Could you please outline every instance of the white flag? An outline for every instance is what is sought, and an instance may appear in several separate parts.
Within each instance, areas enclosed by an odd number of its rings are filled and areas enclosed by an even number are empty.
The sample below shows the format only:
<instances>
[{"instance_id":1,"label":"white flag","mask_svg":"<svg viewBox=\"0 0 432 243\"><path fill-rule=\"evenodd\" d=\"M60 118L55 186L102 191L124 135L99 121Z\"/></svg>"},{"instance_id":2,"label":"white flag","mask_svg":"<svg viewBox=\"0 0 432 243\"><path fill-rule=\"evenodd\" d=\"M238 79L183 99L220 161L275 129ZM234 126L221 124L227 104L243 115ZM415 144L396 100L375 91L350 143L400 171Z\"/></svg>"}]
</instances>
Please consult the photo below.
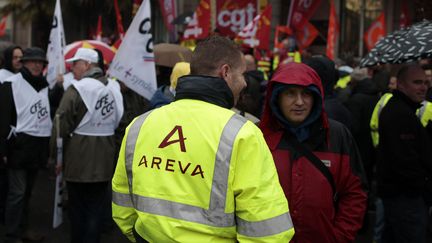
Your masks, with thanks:
<instances>
[{"instance_id":1,"label":"white flag","mask_svg":"<svg viewBox=\"0 0 432 243\"><path fill-rule=\"evenodd\" d=\"M108 73L112 76L125 83L125 85L139 94L148 99L150 99L156 90L157 85L156 80L156 74L153 49L153 41L151 31L151 27L150 0L144 0L141 5L130 26L127 31L125 36L109 68Z\"/></svg>"},{"instance_id":2,"label":"white flag","mask_svg":"<svg viewBox=\"0 0 432 243\"><path fill-rule=\"evenodd\" d=\"M54 15L52 24L51 29L47 51L48 66L47 69L47 80L51 89L55 85L58 74L64 74L65 70L64 50L65 44L65 40L63 24L62 16L61 11L60 0L56 0Z\"/></svg>"}]
</instances>

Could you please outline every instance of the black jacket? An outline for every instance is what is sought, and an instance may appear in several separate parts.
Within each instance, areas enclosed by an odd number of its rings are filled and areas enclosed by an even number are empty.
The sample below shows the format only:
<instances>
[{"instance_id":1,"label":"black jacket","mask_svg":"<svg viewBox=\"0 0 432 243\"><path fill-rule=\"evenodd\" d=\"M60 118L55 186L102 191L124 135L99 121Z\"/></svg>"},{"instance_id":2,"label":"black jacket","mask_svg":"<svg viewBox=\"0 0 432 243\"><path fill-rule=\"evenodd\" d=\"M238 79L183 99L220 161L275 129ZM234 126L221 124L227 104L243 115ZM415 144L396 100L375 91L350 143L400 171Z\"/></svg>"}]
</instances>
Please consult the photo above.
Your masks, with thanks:
<instances>
[{"instance_id":1,"label":"black jacket","mask_svg":"<svg viewBox=\"0 0 432 243\"><path fill-rule=\"evenodd\" d=\"M48 149L49 137L36 137L23 133L19 133L7 140L11 128L10 126L16 126L17 116L15 104L12 92L12 87L10 82L4 82L0 87L0 157L7 156L8 162L7 166L10 168L21 169L26 169L37 168L46 164L48 156ZM37 91L39 91L49 85L42 76L36 77L32 76L28 70L23 67L20 71L26 81Z\"/></svg>"},{"instance_id":2,"label":"black jacket","mask_svg":"<svg viewBox=\"0 0 432 243\"><path fill-rule=\"evenodd\" d=\"M368 175L368 179L370 180L372 175L373 167L375 163L375 149L372 143L370 124L371 117L375 106L379 99L379 93L377 88L371 79L363 79L365 80L358 81L353 88L351 96L345 104L352 114L352 127L351 131L355 139L359 149L365 169Z\"/></svg>"},{"instance_id":3,"label":"black jacket","mask_svg":"<svg viewBox=\"0 0 432 243\"><path fill-rule=\"evenodd\" d=\"M414 112L422 105L414 102L400 91L395 91L393 96L382 110L379 119L379 140L377 168L378 186L378 193L383 197L388 197L401 195L412 196L421 196L424 192L427 178L432 176L432 156L431 143L426 130L422 125Z\"/></svg>"}]
</instances>

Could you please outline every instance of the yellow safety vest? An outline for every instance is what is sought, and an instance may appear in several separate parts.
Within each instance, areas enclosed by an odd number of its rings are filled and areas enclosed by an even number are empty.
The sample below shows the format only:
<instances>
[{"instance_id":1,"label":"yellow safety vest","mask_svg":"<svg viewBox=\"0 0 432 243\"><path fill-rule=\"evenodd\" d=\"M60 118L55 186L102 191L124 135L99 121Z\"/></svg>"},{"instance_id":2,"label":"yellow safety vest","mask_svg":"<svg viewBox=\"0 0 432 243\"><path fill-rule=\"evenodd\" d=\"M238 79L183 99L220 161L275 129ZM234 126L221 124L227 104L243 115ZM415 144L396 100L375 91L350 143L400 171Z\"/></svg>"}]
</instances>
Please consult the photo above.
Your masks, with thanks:
<instances>
[{"instance_id":1,"label":"yellow safety vest","mask_svg":"<svg viewBox=\"0 0 432 243\"><path fill-rule=\"evenodd\" d=\"M337 82L334 88L336 88L345 89L348 85L351 80L351 76L349 75L346 76L341 78L337 81Z\"/></svg>"},{"instance_id":2,"label":"yellow safety vest","mask_svg":"<svg viewBox=\"0 0 432 243\"><path fill-rule=\"evenodd\" d=\"M293 57L295 63L301 63L301 56L300 52L296 51L294 52L289 52L286 54L290 57ZM276 70L279 65L280 61L280 55L275 54L273 60L273 70Z\"/></svg>"},{"instance_id":3,"label":"yellow safety vest","mask_svg":"<svg viewBox=\"0 0 432 243\"><path fill-rule=\"evenodd\" d=\"M279 182L273 159L260 130L253 124L232 111L203 101L183 99L144 114L135 119L127 129L121 148L115 173L112 181L113 197L113 218L130 240L135 240L132 231L134 227L137 233L148 241L153 242L289 242L295 232L288 210L288 204Z\"/></svg>"},{"instance_id":4,"label":"yellow safety vest","mask_svg":"<svg viewBox=\"0 0 432 243\"><path fill-rule=\"evenodd\" d=\"M259 60L257 63L257 70L261 71L263 73L265 81L266 80L268 80L268 75L270 71L271 67L271 65L270 61L264 60Z\"/></svg>"},{"instance_id":5,"label":"yellow safety vest","mask_svg":"<svg viewBox=\"0 0 432 243\"><path fill-rule=\"evenodd\" d=\"M372 140L374 147L377 147L379 143L379 135L378 131L379 125L378 127L379 121L379 116L382 110L392 96L392 94L390 93L385 93L380 99L377 103L373 111L370 123L371 132ZM418 108L416 112L417 116L420 120L423 126L426 127L429 121L432 121L432 103L425 100L425 101L422 102L422 107Z\"/></svg>"}]
</instances>

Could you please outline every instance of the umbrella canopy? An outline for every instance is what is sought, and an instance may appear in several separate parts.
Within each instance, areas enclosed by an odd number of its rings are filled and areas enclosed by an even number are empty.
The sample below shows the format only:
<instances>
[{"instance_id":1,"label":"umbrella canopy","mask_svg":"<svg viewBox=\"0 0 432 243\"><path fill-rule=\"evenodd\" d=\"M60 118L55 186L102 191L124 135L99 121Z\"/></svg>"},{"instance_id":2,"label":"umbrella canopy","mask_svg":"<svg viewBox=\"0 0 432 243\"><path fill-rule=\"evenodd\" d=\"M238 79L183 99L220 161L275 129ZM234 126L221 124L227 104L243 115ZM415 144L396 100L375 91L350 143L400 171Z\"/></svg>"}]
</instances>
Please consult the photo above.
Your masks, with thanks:
<instances>
[{"instance_id":1,"label":"umbrella canopy","mask_svg":"<svg viewBox=\"0 0 432 243\"><path fill-rule=\"evenodd\" d=\"M360 66L365 67L375 66L380 64L384 64L388 63L393 64L398 64L430 57L432 57L432 22L426 20L404 29L398 30L381 39L369 53L360 61Z\"/></svg>"},{"instance_id":2,"label":"umbrella canopy","mask_svg":"<svg viewBox=\"0 0 432 243\"><path fill-rule=\"evenodd\" d=\"M77 41L67 45L64 52L65 60L70 58L73 57L77 50L82 47L86 48L97 49L101 51L103 55L105 64L109 64L112 60L114 58L115 52L111 47L103 42L95 40L80 40L82 41Z\"/></svg>"},{"instance_id":3,"label":"umbrella canopy","mask_svg":"<svg viewBox=\"0 0 432 243\"><path fill-rule=\"evenodd\" d=\"M153 49L155 57L155 62L157 65L169 67L174 67L174 65L178 62L190 62L192 54L191 50L185 47L176 44L164 43L159 43L161 44L156 44Z\"/></svg>"}]
</instances>

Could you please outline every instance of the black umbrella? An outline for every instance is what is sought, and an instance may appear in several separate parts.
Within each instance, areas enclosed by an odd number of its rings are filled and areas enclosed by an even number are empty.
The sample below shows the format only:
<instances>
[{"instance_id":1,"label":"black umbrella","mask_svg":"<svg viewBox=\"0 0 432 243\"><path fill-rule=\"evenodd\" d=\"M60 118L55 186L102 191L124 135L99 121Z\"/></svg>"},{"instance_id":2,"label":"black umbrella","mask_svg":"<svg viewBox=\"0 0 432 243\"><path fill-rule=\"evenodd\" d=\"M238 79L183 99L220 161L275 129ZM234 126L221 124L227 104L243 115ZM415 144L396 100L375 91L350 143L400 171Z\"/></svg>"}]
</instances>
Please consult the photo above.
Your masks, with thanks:
<instances>
[{"instance_id":1,"label":"black umbrella","mask_svg":"<svg viewBox=\"0 0 432 243\"><path fill-rule=\"evenodd\" d=\"M360 61L360 66L365 67L376 66L376 65L389 63L394 64L398 64L408 62L425 58L432 57L432 22L426 20L407 28L396 31L379 40L373 49Z\"/></svg>"}]
</instances>

